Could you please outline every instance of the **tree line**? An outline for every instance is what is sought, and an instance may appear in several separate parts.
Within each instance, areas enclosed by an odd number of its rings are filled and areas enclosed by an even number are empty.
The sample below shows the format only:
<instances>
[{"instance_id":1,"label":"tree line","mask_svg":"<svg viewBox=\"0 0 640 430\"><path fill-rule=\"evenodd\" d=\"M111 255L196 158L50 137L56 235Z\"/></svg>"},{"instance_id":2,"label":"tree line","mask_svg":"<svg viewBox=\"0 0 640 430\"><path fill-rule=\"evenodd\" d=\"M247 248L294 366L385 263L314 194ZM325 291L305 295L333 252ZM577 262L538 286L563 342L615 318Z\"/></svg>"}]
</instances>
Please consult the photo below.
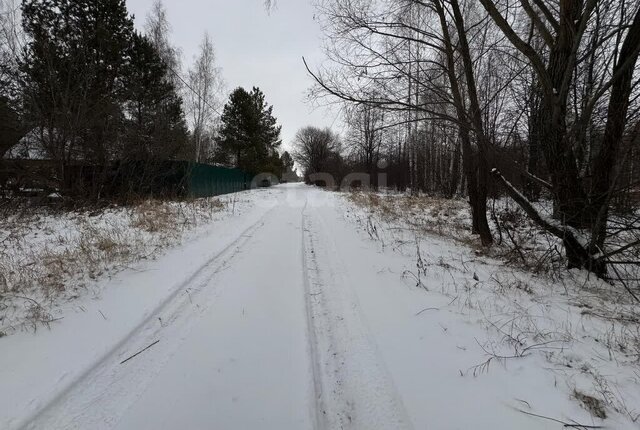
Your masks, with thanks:
<instances>
[{"instance_id":1,"label":"tree line","mask_svg":"<svg viewBox=\"0 0 640 430\"><path fill-rule=\"evenodd\" d=\"M226 105L222 108L224 85L211 38L205 34L193 65L183 78L180 51L171 44L169 23L164 5L157 0L147 18L144 31L137 30L123 0L0 0L0 135L0 160L8 158L39 158L53 163L54 168L47 173L44 183L61 192L99 198L113 174L114 165L122 166L132 161L137 169L160 165L170 159L218 164L242 169L249 173L271 172L279 177L292 165L280 157L280 129L262 92L255 87L251 92L240 88L233 91ZM79 188L76 168L79 164L89 172L89 179L85 173Z\"/></svg>"},{"instance_id":2,"label":"tree line","mask_svg":"<svg viewBox=\"0 0 640 430\"><path fill-rule=\"evenodd\" d=\"M384 159L391 186L447 196L466 195L472 211L472 228L486 247L495 241L486 215L489 195L504 192L516 200L539 226L562 240L570 266L586 269L605 277L612 257L640 245L636 223L612 226L612 211L617 215L638 207L639 153L637 142L640 136L638 56L640 52L640 2L627 0L523 0L515 3L503 0L410 0L370 1L322 0L318 12L325 32L328 61L322 67L306 67L316 83L311 95L318 100L338 105L345 111L347 160L375 177L379 161ZM543 197L551 199L554 207L553 217L541 215L534 202ZM620 247L620 232L625 231L626 242Z\"/></svg>"}]
</instances>

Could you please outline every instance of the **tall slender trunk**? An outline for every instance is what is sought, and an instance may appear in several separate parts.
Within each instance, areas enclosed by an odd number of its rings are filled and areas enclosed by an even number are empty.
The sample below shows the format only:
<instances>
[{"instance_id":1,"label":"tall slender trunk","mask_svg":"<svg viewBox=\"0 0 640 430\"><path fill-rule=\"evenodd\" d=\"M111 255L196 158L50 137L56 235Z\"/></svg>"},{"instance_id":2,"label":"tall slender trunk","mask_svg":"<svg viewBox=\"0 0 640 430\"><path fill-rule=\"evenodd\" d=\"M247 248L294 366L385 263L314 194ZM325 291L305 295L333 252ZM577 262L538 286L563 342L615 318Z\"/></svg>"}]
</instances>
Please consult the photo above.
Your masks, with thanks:
<instances>
[{"instance_id":1,"label":"tall slender trunk","mask_svg":"<svg viewBox=\"0 0 640 430\"><path fill-rule=\"evenodd\" d=\"M454 143L454 149L451 162L450 174L449 191L449 196L452 197L456 195L458 188L460 180L460 166L461 146L458 138Z\"/></svg>"},{"instance_id":2,"label":"tall slender trunk","mask_svg":"<svg viewBox=\"0 0 640 430\"><path fill-rule=\"evenodd\" d=\"M540 127L539 119L540 103L540 88L536 83L532 83L528 101L530 115L528 119L528 149L527 172L537 177L540 177L540 140L538 134ZM539 200L541 192L541 186L534 180L527 178L525 181L525 194L530 201L534 202Z\"/></svg>"},{"instance_id":3,"label":"tall slender trunk","mask_svg":"<svg viewBox=\"0 0 640 430\"><path fill-rule=\"evenodd\" d=\"M488 153L491 145L485 132L474 73L474 68L469 46L463 17L457 0L450 0L454 16L455 26L457 30L459 41L459 48L463 62L470 105L471 109L470 114L478 145L478 154L479 158L478 167L478 197L477 207L479 232L483 245L487 246L492 244L493 240L486 213L487 209L488 183L489 168L488 161Z\"/></svg>"},{"instance_id":4,"label":"tall slender trunk","mask_svg":"<svg viewBox=\"0 0 640 430\"><path fill-rule=\"evenodd\" d=\"M607 119L603 141L599 152L595 159L591 196L593 208L592 212L597 214L592 229L592 240L591 244L592 252L596 253L604 249L608 216L610 203L615 186L617 173L615 167L624 133L632 88L633 75L639 54L640 40L640 11L638 11L623 43L617 63L614 69L614 76L618 76L612 86Z\"/></svg>"},{"instance_id":5,"label":"tall slender trunk","mask_svg":"<svg viewBox=\"0 0 640 430\"><path fill-rule=\"evenodd\" d=\"M472 226L474 234L479 234L483 245L488 246L493 242L486 215L486 192L487 176L483 178L479 169L486 165L486 157L482 163L479 151L474 151L471 143L470 130L472 126L469 121L456 73L453 45L450 36L445 12L440 0L432 0L441 23L447 65L446 70L459 123L459 129L462 151L463 164L472 215ZM484 186L484 190L480 189Z\"/></svg>"}]
</instances>

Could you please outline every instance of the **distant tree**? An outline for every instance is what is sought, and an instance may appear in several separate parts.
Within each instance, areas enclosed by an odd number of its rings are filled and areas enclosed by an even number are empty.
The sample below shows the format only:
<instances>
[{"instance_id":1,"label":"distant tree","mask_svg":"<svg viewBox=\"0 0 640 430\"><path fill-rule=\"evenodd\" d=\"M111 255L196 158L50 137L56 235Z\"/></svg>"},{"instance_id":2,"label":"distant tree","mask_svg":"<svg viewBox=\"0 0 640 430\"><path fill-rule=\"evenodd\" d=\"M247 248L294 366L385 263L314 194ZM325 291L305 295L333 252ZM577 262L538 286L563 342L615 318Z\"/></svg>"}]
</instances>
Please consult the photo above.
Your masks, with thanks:
<instances>
[{"instance_id":1,"label":"distant tree","mask_svg":"<svg viewBox=\"0 0 640 430\"><path fill-rule=\"evenodd\" d=\"M0 0L0 96L11 97L12 99L14 95L19 61L24 41L24 36L20 20L20 8L18 0Z\"/></svg>"},{"instance_id":2,"label":"distant tree","mask_svg":"<svg viewBox=\"0 0 640 430\"><path fill-rule=\"evenodd\" d=\"M166 80L167 67L156 49L146 36L134 34L131 52L131 63L125 79L128 92L128 99L125 104L126 122L126 139L121 158L132 158L138 160L147 160L170 159L186 153L188 134L183 112L181 99L172 83Z\"/></svg>"},{"instance_id":3,"label":"distant tree","mask_svg":"<svg viewBox=\"0 0 640 430\"><path fill-rule=\"evenodd\" d=\"M215 65L215 54L213 44L209 35L205 33L200 48L200 53L188 75L189 89L187 93L187 105L191 117L192 135L195 161L207 160L213 152L214 139L213 133L216 117L216 112L220 105L220 96L223 86L220 69Z\"/></svg>"},{"instance_id":4,"label":"distant tree","mask_svg":"<svg viewBox=\"0 0 640 430\"><path fill-rule=\"evenodd\" d=\"M298 176L295 170L295 162L293 158L289 152L285 151L280 158L282 163L283 169L283 178L287 180L297 180Z\"/></svg>"},{"instance_id":5,"label":"distant tree","mask_svg":"<svg viewBox=\"0 0 640 430\"><path fill-rule=\"evenodd\" d=\"M167 66L167 74L166 78L173 84L176 89L180 89L184 86L179 76L182 68L181 59L181 53L179 49L173 46L170 40L170 35L172 30L168 18L166 8L162 0L155 0L150 11L147 15L145 25L145 34L151 42L158 52L160 56Z\"/></svg>"},{"instance_id":6,"label":"distant tree","mask_svg":"<svg viewBox=\"0 0 640 430\"><path fill-rule=\"evenodd\" d=\"M224 107L221 119L220 142L218 153L218 160L252 173L262 173L269 172L277 174L276 168L282 168L276 164L279 159L277 148L281 145L280 135L281 129L273 115L273 107L267 104L264 95L260 89L254 87L250 93L242 88L238 88L231 93L228 103Z\"/></svg>"},{"instance_id":7,"label":"distant tree","mask_svg":"<svg viewBox=\"0 0 640 430\"><path fill-rule=\"evenodd\" d=\"M340 152L341 146L339 136L334 133L328 128L322 129L315 127L309 126L298 131L295 138L294 145L293 158L302 168L304 172L305 180L309 180L310 175L321 173L328 173L334 176L335 181L340 179L336 175L336 168L341 162Z\"/></svg>"},{"instance_id":8,"label":"distant tree","mask_svg":"<svg viewBox=\"0 0 640 430\"><path fill-rule=\"evenodd\" d=\"M282 178L285 172L284 164L281 157L277 151L274 151L265 161L263 165L264 166L261 170L261 172L271 173L277 177Z\"/></svg>"},{"instance_id":9,"label":"distant tree","mask_svg":"<svg viewBox=\"0 0 640 430\"><path fill-rule=\"evenodd\" d=\"M377 174L377 166L380 159L381 151L384 140L383 132L384 126L384 111L373 106L364 104L366 105L359 105L347 110L347 122L349 126L346 142L349 146L353 156L357 161L372 178L375 182Z\"/></svg>"},{"instance_id":10,"label":"distant tree","mask_svg":"<svg viewBox=\"0 0 640 430\"><path fill-rule=\"evenodd\" d=\"M293 171L295 162L293 158L288 151L286 151L282 154L281 159L285 170L289 171Z\"/></svg>"}]
</instances>

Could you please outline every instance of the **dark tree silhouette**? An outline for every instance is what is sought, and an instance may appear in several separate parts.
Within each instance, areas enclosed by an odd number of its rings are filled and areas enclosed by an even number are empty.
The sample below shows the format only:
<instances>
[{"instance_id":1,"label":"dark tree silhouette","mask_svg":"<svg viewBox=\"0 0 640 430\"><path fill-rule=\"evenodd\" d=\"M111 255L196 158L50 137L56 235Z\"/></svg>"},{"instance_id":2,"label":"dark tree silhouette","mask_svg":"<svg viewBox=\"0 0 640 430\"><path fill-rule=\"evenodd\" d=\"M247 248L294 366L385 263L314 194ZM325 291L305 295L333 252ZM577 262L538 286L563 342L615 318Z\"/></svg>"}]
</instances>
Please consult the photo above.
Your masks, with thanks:
<instances>
[{"instance_id":1,"label":"dark tree silhouette","mask_svg":"<svg viewBox=\"0 0 640 430\"><path fill-rule=\"evenodd\" d=\"M281 144L280 136L281 128L273 114L273 107L268 105L265 100L265 96L260 89L254 87L252 91L248 92L242 88L238 88L231 94L228 102L224 107L221 119L222 124L220 132L221 138L217 157L220 161L254 174L270 172L277 175L281 173L282 167L278 153L278 149Z\"/></svg>"}]
</instances>

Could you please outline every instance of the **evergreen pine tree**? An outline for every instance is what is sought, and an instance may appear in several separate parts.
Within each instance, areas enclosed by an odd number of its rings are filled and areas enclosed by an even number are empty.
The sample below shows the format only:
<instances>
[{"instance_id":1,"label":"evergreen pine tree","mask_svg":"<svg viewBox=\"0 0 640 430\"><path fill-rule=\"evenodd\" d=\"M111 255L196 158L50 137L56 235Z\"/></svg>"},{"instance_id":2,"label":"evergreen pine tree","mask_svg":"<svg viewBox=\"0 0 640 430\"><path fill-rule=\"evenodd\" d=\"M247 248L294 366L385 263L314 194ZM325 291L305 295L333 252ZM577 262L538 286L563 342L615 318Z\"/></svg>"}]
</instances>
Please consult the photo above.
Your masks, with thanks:
<instances>
[{"instance_id":1,"label":"evergreen pine tree","mask_svg":"<svg viewBox=\"0 0 640 430\"><path fill-rule=\"evenodd\" d=\"M279 175L282 170L282 164L279 157L278 148L281 144L280 136L281 128L273 114L273 107L266 104L264 93L259 89L255 87L250 93L241 87L234 90L224 108L221 120L222 126L220 131L221 139L219 150L219 160L251 173L262 173L269 172Z\"/></svg>"},{"instance_id":2,"label":"evergreen pine tree","mask_svg":"<svg viewBox=\"0 0 640 430\"><path fill-rule=\"evenodd\" d=\"M288 151L286 151L282 154L281 158L283 165L284 169L287 171L293 171L294 165L294 161L292 157Z\"/></svg>"},{"instance_id":3,"label":"evergreen pine tree","mask_svg":"<svg viewBox=\"0 0 640 430\"><path fill-rule=\"evenodd\" d=\"M161 58L156 48L146 36L135 34L130 54L131 62L125 78L126 87L128 91L128 99L125 104L126 131L122 158L142 160L155 160L175 158L185 154L188 137L187 128L182 107L182 102L172 82L166 78L168 73L167 66Z\"/></svg>"},{"instance_id":4,"label":"evergreen pine tree","mask_svg":"<svg viewBox=\"0 0 640 430\"><path fill-rule=\"evenodd\" d=\"M128 54L133 34L133 22L127 11L124 0L23 0L23 27L30 40L21 68L24 76L23 89L26 110L32 123L40 129L44 147L54 159L65 161L81 159L104 163L111 159L123 122L121 107L126 95L122 74L129 62Z\"/></svg>"},{"instance_id":5,"label":"evergreen pine tree","mask_svg":"<svg viewBox=\"0 0 640 430\"><path fill-rule=\"evenodd\" d=\"M283 178L288 181L297 179L297 174L294 169L295 165L294 159L288 151L285 151L280 158L281 158L282 168L283 166L282 175Z\"/></svg>"}]
</instances>

